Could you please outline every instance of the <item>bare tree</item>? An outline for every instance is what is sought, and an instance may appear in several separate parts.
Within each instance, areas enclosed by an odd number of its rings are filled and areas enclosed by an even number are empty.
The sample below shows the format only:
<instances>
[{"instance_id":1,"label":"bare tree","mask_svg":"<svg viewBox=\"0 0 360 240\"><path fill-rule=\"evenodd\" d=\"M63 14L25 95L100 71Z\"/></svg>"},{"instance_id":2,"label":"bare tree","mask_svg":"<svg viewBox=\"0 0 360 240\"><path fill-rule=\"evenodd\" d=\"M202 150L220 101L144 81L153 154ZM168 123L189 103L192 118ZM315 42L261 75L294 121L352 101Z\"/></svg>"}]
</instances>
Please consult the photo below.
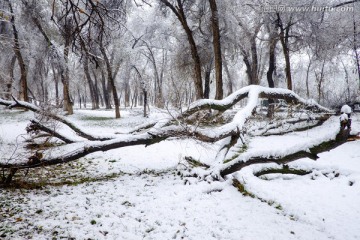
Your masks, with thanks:
<instances>
[{"instance_id":1,"label":"bare tree","mask_svg":"<svg viewBox=\"0 0 360 240\"><path fill-rule=\"evenodd\" d=\"M186 34L188 42L190 46L191 51L191 55L194 62L194 82L196 95L196 99L200 99L203 98L203 92L201 72L201 64L198 49L194 38L193 33L189 26L187 18L185 11L185 4L189 4L189 2L178 0L176 0L176 5L171 3L167 0L159 0L175 14L177 18L180 22Z\"/></svg>"},{"instance_id":2,"label":"bare tree","mask_svg":"<svg viewBox=\"0 0 360 240\"><path fill-rule=\"evenodd\" d=\"M23 56L21 52L21 48L20 44L19 35L15 22L15 14L11 3L10 0L5 0L8 4L10 11L11 14L10 21L12 25L13 33L13 38L14 42L13 49L19 65L21 74L20 81L20 89L19 96L20 94L20 99L24 101L29 101L28 95L27 76L27 67L23 58Z\"/></svg>"}]
</instances>

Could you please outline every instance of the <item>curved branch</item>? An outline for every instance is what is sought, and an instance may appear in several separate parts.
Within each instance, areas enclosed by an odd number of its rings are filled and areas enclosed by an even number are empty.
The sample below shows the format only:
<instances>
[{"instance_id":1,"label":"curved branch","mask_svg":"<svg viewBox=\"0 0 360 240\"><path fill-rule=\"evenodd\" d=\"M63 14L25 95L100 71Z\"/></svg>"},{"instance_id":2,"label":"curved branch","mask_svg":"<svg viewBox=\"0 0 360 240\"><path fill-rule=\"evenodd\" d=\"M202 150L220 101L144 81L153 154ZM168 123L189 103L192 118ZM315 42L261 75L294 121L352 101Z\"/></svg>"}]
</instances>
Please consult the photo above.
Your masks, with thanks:
<instances>
[{"instance_id":1,"label":"curved branch","mask_svg":"<svg viewBox=\"0 0 360 240\"><path fill-rule=\"evenodd\" d=\"M261 98L282 99L289 103L299 104L305 107L310 110L320 111L327 112L332 112L331 110L321 106L314 101L308 101L302 98L291 90L279 88L269 88L256 85L250 85L239 90L233 93L227 97L221 100L202 99L195 102L191 105L189 109L182 113L180 117L185 118L193 114L198 111L206 109L211 109L221 111L225 111L231 108L241 100L247 97L251 97L249 95L251 92L252 100L257 103L257 99Z\"/></svg>"},{"instance_id":2,"label":"curved branch","mask_svg":"<svg viewBox=\"0 0 360 240\"><path fill-rule=\"evenodd\" d=\"M292 153L282 157L276 156L272 156L264 157L254 156L248 159L241 159L234 162L220 170L220 176L224 177L235 172L240 170L244 167L255 164L264 163L268 163L275 162L273 163L283 164L287 163L303 158L309 158L315 160L318 158L317 154L327 151L329 151L341 145L346 142L350 132L350 128L348 128L341 126L339 131L336 135L335 139L319 143L318 144L308 148L308 150L302 150Z\"/></svg>"},{"instance_id":3,"label":"curved branch","mask_svg":"<svg viewBox=\"0 0 360 240\"><path fill-rule=\"evenodd\" d=\"M314 127L320 126L328 119L330 115L319 115L321 116L309 117L309 116L297 118L286 119L282 121L273 123L261 128L254 129L250 129L247 133L252 136L259 136L278 135L282 135L291 132L298 131L307 130ZM283 131L280 133L274 133L268 134L268 131L276 129L281 127L285 125L286 124L290 124L292 125L304 122L308 122L309 121L315 121L317 122L312 125L307 125L305 128L304 126L296 128L295 127L287 130L288 131Z\"/></svg>"},{"instance_id":4,"label":"curved branch","mask_svg":"<svg viewBox=\"0 0 360 240\"><path fill-rule=\"evenodd\" d=\"M31 122L30 126L27 127L27 131L35 131L39 130L48 133L53 136L65 142L66 143L73 143L76 141L69 139L69 138L46 126L35 120L31 120Z\"/></svg>"},{"instance_id":5,"label":"curved branch","mask_svg":"<svg viewBox=\"0 0 360 240\"><path fill-rule=\"evenodd\" d=\"M100 151L107 151L113 149L125 147L129 146L142 145L149 145L155 142L160 140L164 140L164 138L148 134L141 134L143 135L132 136L128 136L117 139L110 140L104 141L89 141L81 143L74 143L73 147L77 149L66 154L59 153L58 156L48 156L44 155L44 158L34 157L35 156L30 157L28 162L16 163L0 163L0 168L9 169L24 169L55 165L68 162L73 161L92 153ZM68 148L73 144L68 144L64 147ZM61 152L62 146L57 149Z\"/></svg>"},{"instance_id":6,"label":"curved branch","mask_svg":"<svg viewBox=\"0 0 360 240\"><path fill-rule=\"evenodd\" d=\"M14 101L10 101L6 100L0 98L0 105L2 105L6 106L11 109L14 108L23 108L31 111L38 114L43 115L50 118L60 122L68 126L69 127L78 135L89 140L96 140L103 141L111 139L112 138L100 137L96 137L86 133L73 123L71 122L67 119L65 117L50 113L51 112L46 112L40 108L30 103L22 101L20 101L14 98L13 97Z\"/></svg>"},{"instance_id":7,"label":"curved branch","mask_svg":"<svg viewBox=\"0 0 360 240\"><path fill-rule=\"evenodd\" d=\"M252 116L258 104L259 98L270 98L283 99L290 103L302 105L306 108L314 111L331 113L331 110L325 108L313 101L307 101L290 90L277 88L268 88L255 85L250 85L235 92L222 100L212 100L206 99L200 100L191 105L189 109L180 115L179 118L184 118L189 116L198 111L208 109L223 111L227 110L246 97L248 97L248 102L246 106L236 113L232 121L219 127L211 129L211 133L205 130L198 131L205 135L211 138L218 138L221 136L230 136L232 131L235 129L242 129L250 116Z\"/></svg>"}]
</instances>

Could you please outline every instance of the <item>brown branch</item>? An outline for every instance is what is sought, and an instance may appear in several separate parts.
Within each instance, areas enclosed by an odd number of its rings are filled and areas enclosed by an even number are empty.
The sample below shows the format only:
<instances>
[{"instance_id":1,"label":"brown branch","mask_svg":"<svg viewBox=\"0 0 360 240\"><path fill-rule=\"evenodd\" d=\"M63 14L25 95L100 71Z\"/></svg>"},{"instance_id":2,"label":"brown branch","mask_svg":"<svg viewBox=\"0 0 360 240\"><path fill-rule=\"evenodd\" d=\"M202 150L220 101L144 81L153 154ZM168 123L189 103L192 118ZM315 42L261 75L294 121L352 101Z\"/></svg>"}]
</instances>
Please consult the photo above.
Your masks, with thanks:
<instances>
[{"instance_id":1,"label":"brown branch","mask_svg":"<svg viewBox=\"0 0 360 240\"><path fill-rule=\"evenodd\" d=\"M50 134L50 135L55 137L65 142L66 143L72 143L76 142L59 133L53 129L50 128L46 126L35 120L31 120L31 122L30 126L27 127L27 131L35 131L39 130Z\"/></svg>"},{"instance_id":2,"label":"brown branch","mask_svg":"<svg viewBox=\"0 0 360 240\"><path fill-rule=\"evenodd\" d=\"M92 140L87 146L88 142L84 142L78 149L72 152L62 155L51 158L46 159L46 157L42 158L36 157L36 161L34 161L34 156L30 157L28 162L24 163L0 163L0 168L7 169L26 169L53 165L65 163L76 160L89 154L99 151L107 151L113 149L125 147L129 146L142 145L149 145L155 142L160 140L164 140L164 138L148 134L141 134L143 135L132 136L132 138L122 138L114 140L109 140L100 142L96 142L91 145ZM67 147L71 144L68 144Z\"/></svg>"},{"instance_id":3,"label":"brown branch","mask_svg":"<svg viewBox=\"0 0 360 240\"><path fill-rule=\"evenodd\" d=\"M10 109L15 108L23 108L29 110L33 112L50 118L60 122L66 125L72 129L76 134L86 139L91 140L96 140L103 141L111 139L112 138L100 137L96 137L86 133L78 127L73 123L68 120L64 117L53 114L49 112L46 112L40 108L32 104L26 102L20 101L14 98L13 97L14 101L10 101L4 100L0 98L0 105L3 105L9 107Z\"/></svg>"},{"instance_id":4,"label":"brown branch","mask_svg":"<svg viewBox=\"0 0 360 240\"><path fill-rule=\"evenodd\" d=\"M274 163L283 164L287 163L303 158L309 158L315 160L318 158L317 154L327 151L329 151L341 145L346 142L349 135L350 129L348 128L341 127L339 132L334 140L330 140L325 142L322 142L310 148L309 151L300 151L287 155L283 157L274 156L264 157L253 157L245 161L238 161L221 170L220 172L220 176L223 177L238 171L247 166L255 164L265 163L269 163L274 162Z\"/></svg>"},{"instance_id":5,"label":"brown branch","mask_svg":"<svg viewBox=\"0 0 360 240\"><path fill-rule=\"evenodd\" d=\"M205 100L207 99L200 100L194 103L192 107L191 107L180 115L180 118L185 118L199 111L208 109L217 110L222 112L228 110L240 101L248 96L250 92L254 91L258 91L258 98L282 99L289 103L295 104L299 104L306 107L306 109L311 110L329 112L331 111L315 103L308 103L303 99L293 92L289 90L283 89L280 94L279 89L273 88L269 88L252 85L250 85L239 90L230 95L222 100Z\"/></svg>"}]
</instances>

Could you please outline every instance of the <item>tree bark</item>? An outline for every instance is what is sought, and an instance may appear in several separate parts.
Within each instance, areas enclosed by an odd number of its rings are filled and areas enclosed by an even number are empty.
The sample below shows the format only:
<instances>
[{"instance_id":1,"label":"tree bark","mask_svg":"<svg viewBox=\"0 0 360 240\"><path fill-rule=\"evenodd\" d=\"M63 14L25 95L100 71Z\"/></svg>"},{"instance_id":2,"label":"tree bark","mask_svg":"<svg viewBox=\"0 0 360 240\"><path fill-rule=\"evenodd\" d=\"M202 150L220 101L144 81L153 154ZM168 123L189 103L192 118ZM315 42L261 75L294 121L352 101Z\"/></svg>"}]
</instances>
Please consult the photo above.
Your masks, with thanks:
<instances>
[{"instance_id":1,"label":"tree bark","mask_svg":"<svg viewBox=\"0 0 360 240\"><path fill-rule=\"evenodd\" d=\"M276 57L275 59L276 53L275 53L277 41L276 37L273 33L271 34L270 34L269 53L269 64L267 74L267 78L268 84L270 88L274 88L275 86L273 78L273 75L276 68ZM272 98L268 99L268 110L267 117L272 118L274 114L274 102Z\"/></svg>"},{"instance_id":2,"label":"tree bark","mask_svg":"<svg viewBox=\"0 0 360 240\"><path fill-rule=\"evenodd\" d=\"M213 62L211 59L210 63L208 63L205 69L205 73L204 86L204 91L203 98L205 99L209 99L210 95L210 78L212 66L212 62Z\"/></svg>"},{"instance_id":3,"label":"tree bark","mask_svg":"<svg viewBox=\"0 0 360 240\"><path fill-rule=\"evenodd\" d=\"M20 49L21 49L19 42L19 38L17 29L15 23L15 17L13 9L10 0L6 0L8 3L11 15L10 21L12 25L14 41L14 44L13 49L19 64L21 77L20 78L20 88L19 95L21 100L28 102L29 100L28 96L27 75L27 68Z\"/></svg>"},{"instance_id":4,"label":"tree bark","mask_svg":"<svg viewBox=\"0 0 360 240\"><path fill-rule=\"evenodd\" d=\"M85 43L81 36L79 38L80 44L84 54L83 55L83 64L85 76L89 86L90 98L91 96L92 109L98 109L99 107L98 101L96 99L96 90L93 82L91 78L89 67L89 53Z\"/></svg>"},{"instance_id":5,"label":"tree bark","mask_svg":"<svg viewBox=\"0 0 360 240\"><path fill-rule=\"evenodd\" d=\"M203 92L201 72L201 63L200 58L198 52L197 46L194 39L193 34L188 24L186 16L183 7L183 2L180 0L176 0L177 4L177 6L172 5L168 0L160 0L164 5L171 9L171 10L176 16L180 22L185 32L190 46L191 54L192 58L194 62L194 76L195 74L194 80L196 99L200 99L203 98Z\"/></svg>"},{"instance_id":6,"label":"tree bark","mask_svg":"<svg viewBox=\"0 0 360 240\"><path fill-rule=\"evenodd\" d=\"M100 65L101 73L101 81L103 93L104 98L105 106L106 109L110 109L112 108L110 102L110 98L108 88L106 83L106 79L103 67L101 66Z\"/></svg>"},{"instance_id":7,"label":"tree bark","mask_svg":"<svg viewBox=\"0 0 360 240\"><path fill-rule=\"evenodd\" d=\"M100 49L100 50L103 56L105 62L107 73L108 78L108 82L110 86L111 90L113 94L113 98L115 107L115 118L120 118L120 104L118 95L116 87L114 78L113 77L112 71L109 59L105 49L103 45L102 40L99 41Z\"/></svg>"},{"instance_id":8,"label":"tree bark","mask_svg":"<svg viewBox=\"0 0 360 240\"><path fill-rule=\"evenodd\" d=\"M312 62L311 59L310 54L309 56L309 62L307 68L306 77L305 81L306 79L306 90L307 98L310 98L309 83L309 75Z\"/></svg>"},{"instance_id":9,"label":"tree bark","mask_svg":"<svg viewBox=\"0 0 360 240\"><path fill-rule=\"evenodd\" d=\"M289 39L289 35L290 29L292 25L291 18L290 21L285 28L284 27L279 13L277 13L278 20L278 26L280 30L279 36L282 47L285 60L285 71L287 82L287 88L290 90L294 89L293 88L292 83L291 64L290 58Z\"/></svg>"},{"instance_id":10,"label":"tree bark","mask_svg":"<svg viewBox=\"0 0 360 240\"><path fill-rule=\"evenodd\" d=\"M15 78L14 77L14 72L16 60L17 58L15 54L11 59L9 70L9 73L10 77L6 84L6 90L5 99L10 100L11 100L12 90L12 86Z\"/></svg>"},{"instance_id":11,"label":"tree bark","mask_svg":"<svg viewBox=\"0 0 360 240\"><path fill-rule=\"evenodd\" d=\"M222 99L223 97L223 89L222 68L222 63L221 42L220 36L219 21L219 16L217 7L216 0L209 0L212 16L211 18L213 34L213 45L215 61L215 65L216 85L216 90L215 99Z\"/></svg>"},{"instance_id":12,"label":"tree bark","mask_svg":"<svg viewBox=\"0 0 360 240\"><path fill-rule=\"evenodd\" d=\"M225 168L220 171L220 177L224 177L235 172L240 170L245 167L250 165L264 163L269 163L273 162L279 164L283 164L303 158L309 158L315 160L318 158L317 154L327 151L329 151L341 145L346 142L348 137L350 133L350 129L342 126L339 131L334 140L330 140L326 142L322 142L312 147L307 151L301 151L289 154L283 157L274 156L262 157L253 157L245 161L240 161L233 164Z\"/></svg>"},{"instance_id":13,"label":"tree bark","mask_svg":"<svg viewBox=\"0 0 360 240\"><path fill-rule=\"evenodd\" d=\"M69 81L70 76L69 75L68 58L69 54L70 42L71 42L69 38L66 38L65 40L64 53L64 61L65 67L64 71L61 75L61 77L63 85L63 90L64 106L64 110L67 111L68 116L73 114L73 109L71 100L70 96L69 85L70 84Z\"/></svg>"}]
</instances>

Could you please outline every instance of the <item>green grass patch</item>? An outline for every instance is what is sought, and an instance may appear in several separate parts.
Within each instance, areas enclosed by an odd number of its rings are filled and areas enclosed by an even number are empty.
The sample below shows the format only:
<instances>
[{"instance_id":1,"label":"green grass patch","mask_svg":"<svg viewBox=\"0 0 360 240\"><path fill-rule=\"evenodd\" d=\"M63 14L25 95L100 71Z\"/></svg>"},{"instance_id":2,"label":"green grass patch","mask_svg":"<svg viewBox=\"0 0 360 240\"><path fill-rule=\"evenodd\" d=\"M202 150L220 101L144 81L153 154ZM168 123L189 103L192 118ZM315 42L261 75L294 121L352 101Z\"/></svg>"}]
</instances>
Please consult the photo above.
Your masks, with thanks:
<instances>
[{"instance_id":1,"label":"green grass patch","mask_svg":"<svg viewBox=\"0 0 360 240\"><path fill-rule=\"evenodd\" d=\"M110 117L94 116L84 116L80 118L82 119L80 120L89 121L101 121L114 120L114 118Z\"/></svg>"}]
</instances>

